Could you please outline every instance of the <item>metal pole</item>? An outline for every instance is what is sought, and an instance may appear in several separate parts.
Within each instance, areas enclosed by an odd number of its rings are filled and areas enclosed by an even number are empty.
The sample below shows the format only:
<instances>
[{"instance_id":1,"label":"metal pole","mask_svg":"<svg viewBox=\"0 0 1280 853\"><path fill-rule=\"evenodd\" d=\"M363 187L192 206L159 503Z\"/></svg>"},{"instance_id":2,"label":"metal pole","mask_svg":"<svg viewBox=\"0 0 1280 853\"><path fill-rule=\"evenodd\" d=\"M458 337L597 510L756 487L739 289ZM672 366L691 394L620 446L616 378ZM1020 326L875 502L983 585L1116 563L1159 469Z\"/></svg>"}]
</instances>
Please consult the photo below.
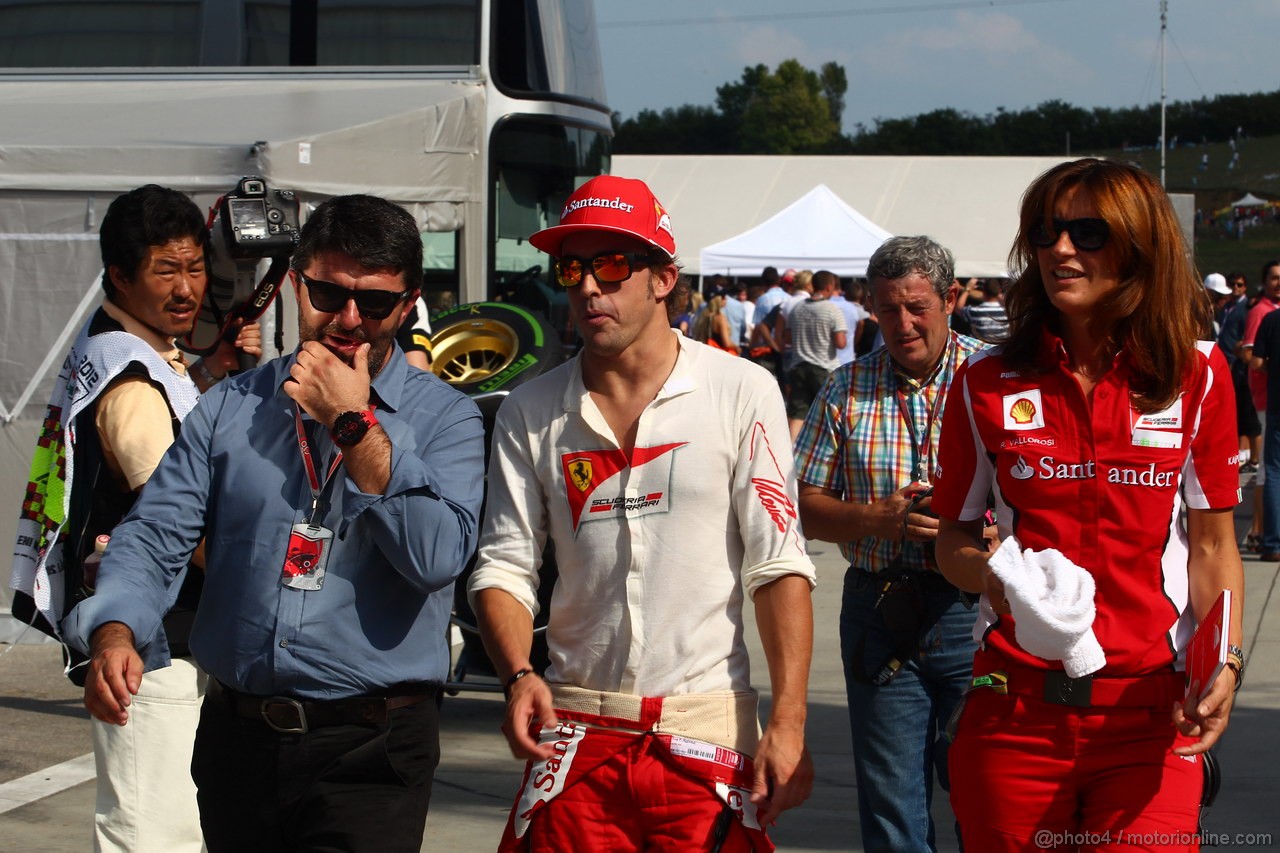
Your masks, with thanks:
<instances>
[{"instance_id":1,"label":"metal pole","mask_svg":"<svg viewBox=\"0 0 1280 853\"><path fill-rule=\"evenodd\" d=\"M1160 43L1161 89L1160 114L1161 118L1160 141L1160 183L1164 188L1166 179L1166 82L1165 43L1167 27L1167 16L1168 0L1161 0L1160 7L1161 28Z\"/></svg>"}]
</instances>

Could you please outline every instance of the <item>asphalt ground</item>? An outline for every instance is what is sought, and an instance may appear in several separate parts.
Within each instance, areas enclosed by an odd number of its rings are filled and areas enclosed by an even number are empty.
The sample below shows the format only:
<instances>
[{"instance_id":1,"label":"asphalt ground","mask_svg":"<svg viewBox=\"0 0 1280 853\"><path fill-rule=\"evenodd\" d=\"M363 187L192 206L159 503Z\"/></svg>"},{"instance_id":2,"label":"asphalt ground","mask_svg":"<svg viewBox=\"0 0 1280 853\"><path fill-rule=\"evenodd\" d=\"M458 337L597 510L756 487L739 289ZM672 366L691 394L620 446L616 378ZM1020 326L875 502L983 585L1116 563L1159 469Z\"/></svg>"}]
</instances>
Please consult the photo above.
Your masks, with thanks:
<instances>
[{"instance_id":1,"label":"asphalt ground","mask_svg":"<svg viewBox=\"0 0 1280 853\"><path fill-rule=\"evenodd\" d=\"M51 644L0 646L0 850L86 851L91 849L94 789L89 726L79 690L62 676L57 647ZM1218 803L1205 815L1205 831L1220 842L1213 850L1242 851L1280 847L1280 711L1280 603L1280 566L1246 555L1245 649L1249 662L1246 686L1239 695L1229 730L1217 751L1225 777ZM816 641L810 686L808 741L817 772L814 794L802 808L786 813L771 835L781 851L860 851L852 757L838 642L838 616L843 566L836 546L815 541L809 544L820 577L815 596ZM499 732L502 704L498 695L467 690L446 699L442 711L442 760L436 777L422 850L476 852L495 849L521 776L521 765L511 757ZM952 818L945 793L935 791L934 811L940 851L957 850ZM767 675L754 624L746 632L755 663L754 680L767 698ZM1252 487L1236 516L1241 535L1249 527Z\"/></svg>"}]
</instances>

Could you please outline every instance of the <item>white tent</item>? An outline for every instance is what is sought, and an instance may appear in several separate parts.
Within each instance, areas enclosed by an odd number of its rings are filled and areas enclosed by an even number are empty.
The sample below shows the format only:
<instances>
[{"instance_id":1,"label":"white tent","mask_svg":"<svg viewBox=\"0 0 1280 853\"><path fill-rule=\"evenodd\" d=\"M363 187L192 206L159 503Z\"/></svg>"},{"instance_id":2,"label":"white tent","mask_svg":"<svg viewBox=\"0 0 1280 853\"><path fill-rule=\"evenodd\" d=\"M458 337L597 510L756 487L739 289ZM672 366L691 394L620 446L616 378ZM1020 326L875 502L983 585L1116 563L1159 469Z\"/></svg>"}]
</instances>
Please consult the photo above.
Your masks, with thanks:
<instances>
[{"instance_id":1,"label":"white tent","mask_svg":"<svg viewBox=\"0 0 1280 853\"><path fill-rule=\"evenodd\" d=\"M773 265L782 268L826 269L841 276L864 276L871 255L891 234L864 216L843 200L824 184L819 184L799 199L762 223L736 236L702 249L700 253L701 274L757 275L765 265Z\"/></svg>"},{"instance_id":2,"label":"white tent","mask_svg":"<svg viewBox=\"0 0 1280 853\"><path fill-rule=\"evenodd\" d=\"M1007 275L1007 258L1017 227L1017 213L1021 195L1037 175L1069 158L1052 157L751 156L667 155L616 155L610 169L615 174L644 179L670 213L681 259L690 273L700 273L700 251L758 225L795 200L800 193L821 183L888 232L898 235L927 234L954 252L959 277L1002 277ZM764 264L746 274L758 276Z\"/></svg>"},{"instance_id":3,"label":"white tent","mask_svg":"<svg viewBox=\"0 0 1280 853\"><path fill-rule=\"evenodd\" d=\"M1243 197L1232 203L1232 208L1255 207L1259 207L1264 206L1269 202L1256 196L1250 192Z\"/></svg>"}]
</instances>

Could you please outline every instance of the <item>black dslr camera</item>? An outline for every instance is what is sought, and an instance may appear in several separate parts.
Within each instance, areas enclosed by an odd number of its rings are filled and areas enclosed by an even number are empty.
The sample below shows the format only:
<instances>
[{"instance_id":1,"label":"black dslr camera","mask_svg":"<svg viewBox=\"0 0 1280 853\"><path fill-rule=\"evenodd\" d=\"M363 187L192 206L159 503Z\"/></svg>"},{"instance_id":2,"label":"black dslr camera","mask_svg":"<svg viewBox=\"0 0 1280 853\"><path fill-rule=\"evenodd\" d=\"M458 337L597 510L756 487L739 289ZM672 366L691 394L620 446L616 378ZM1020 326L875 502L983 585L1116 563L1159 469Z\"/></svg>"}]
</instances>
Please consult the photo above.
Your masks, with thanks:
<instances>
[{"instance_id":1,"label":"black dslr camera","mask_svg":"<svg viewBox=\"0 0 1280 853\"><path fill-rule=\"evenodd\" d=\"M243 177L234 189L224 197L226 207L219 211L222 225L223 244L233 260L288 257L298 243L299 227L299 203L293 190L270 189L262 177Z\"/></svg>"},{"instance_id":2,"label":"black dslr camera","mask_svg":"<svg viewBox=\"0 0 1280 853\"><path fill-rule=\"evenodd\" d=\"M236 321L253 322L265 312L277 295L287 273L290 258L300 238L300 202L293 190L272 189L260 175L241 178L235 188L218 199L210 211L209 285L195 326L185 340L183 349L202 356L212 353L222 339L233 340L238 327ZM283 350L282 323L276 322L275 334L277 352ZM243 367L253 367L254 359L245 356ZM269 262L265 274L259 271L263 261Z\"/></svg>"}]
</instances>

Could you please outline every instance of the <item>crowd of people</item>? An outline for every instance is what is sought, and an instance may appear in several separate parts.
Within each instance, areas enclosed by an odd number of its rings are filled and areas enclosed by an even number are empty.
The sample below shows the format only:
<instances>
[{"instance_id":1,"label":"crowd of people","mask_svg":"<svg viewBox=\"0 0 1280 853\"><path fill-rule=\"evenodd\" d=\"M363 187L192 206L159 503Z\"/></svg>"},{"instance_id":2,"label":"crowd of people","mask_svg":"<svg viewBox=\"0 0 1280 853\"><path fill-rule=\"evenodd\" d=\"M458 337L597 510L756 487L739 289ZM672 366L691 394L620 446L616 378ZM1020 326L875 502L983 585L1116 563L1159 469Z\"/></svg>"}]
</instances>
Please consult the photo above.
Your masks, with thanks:
<instances>
[{"instance_id":1,"label":"crowd of people","mask_svg":"<svg viewBox=\"0 0 1280 853\"><path fill-rule=\"evenodd\" d=\"M769 267L751 288L714 275L694 294L679 262L673 218L642 181L606 175L585 182L530 244L550 255L582 345L574 357L513 390L498 410L486 466L484 421L474 403L427 371L431 345L419 307L423 250L414 218L392 202L359 194L325 200L307 220L290 263L300 343L293 353L235 374L240 357L261 355L260 331L250 323L192 365L174 343L191 330L207 283L208 229L184 196L152 185L117 198L101 224L104 302L80 333L49 408L24 506L18 559L79 589L49 627L70 645L94 722L99 784L95 850L420 850L442 738L439 722L453 584L464 584L506 701L501 733L526 768L497 850L773 850L768 828L811 795L815 777L806 742L808 677L814 641L841 643L862 841L868 851L935 850L934 779L948 791L965 850L1031 850L1039 838L1130 831L1168 839L1150 850L1193 850L1210 759L1242 679L1243 574L1231 516L1262 436L1262 525L1248 545L1280 560L1280 411L1268 412L1269 359L1280 346L1280 261L1263 268L1263 293L1250 301L1243 275L1197 277L1166 194L1146 173L1127 165L1085 158L1045 171L1023 196L1009 282L956 280L953 253L928 236L891 237L871 257L864 280ZM845 562L838 637L814 637L809 538L836 543ZM1187 647L1225 589L1227 665L1193 695L1184 686ZM763 727L743 631L746 607L754 608L772 696ZM545 554L558 569L548 614L540 613ZM550 665L532 660L534 619L542 616ZM32 619L42 609L35 586L17 599ZM94 574L94 541L110 536Z\"/></svg>"},{"instance_id":2,"label":"crowd of people","mask_svg":"<svg viewBox=\"0 0 1280 853\"><path fill-rule=\"evenodd\" d=\"M777 377L786 403L793 441L819 389L835 369L885 346L866 278L842 278L827 270L787 270L780 274L774 265L763 268L758 283L747 286L717 274L706 276L702 290L682 297L671 319L671 327L701 342L760 364ZM970 279L959 288L956 304L948 319L951 328L987 344L999 344L1008 336L1008 319L1004 302L1003 279Z\"/></svg>"}]
</instances>

